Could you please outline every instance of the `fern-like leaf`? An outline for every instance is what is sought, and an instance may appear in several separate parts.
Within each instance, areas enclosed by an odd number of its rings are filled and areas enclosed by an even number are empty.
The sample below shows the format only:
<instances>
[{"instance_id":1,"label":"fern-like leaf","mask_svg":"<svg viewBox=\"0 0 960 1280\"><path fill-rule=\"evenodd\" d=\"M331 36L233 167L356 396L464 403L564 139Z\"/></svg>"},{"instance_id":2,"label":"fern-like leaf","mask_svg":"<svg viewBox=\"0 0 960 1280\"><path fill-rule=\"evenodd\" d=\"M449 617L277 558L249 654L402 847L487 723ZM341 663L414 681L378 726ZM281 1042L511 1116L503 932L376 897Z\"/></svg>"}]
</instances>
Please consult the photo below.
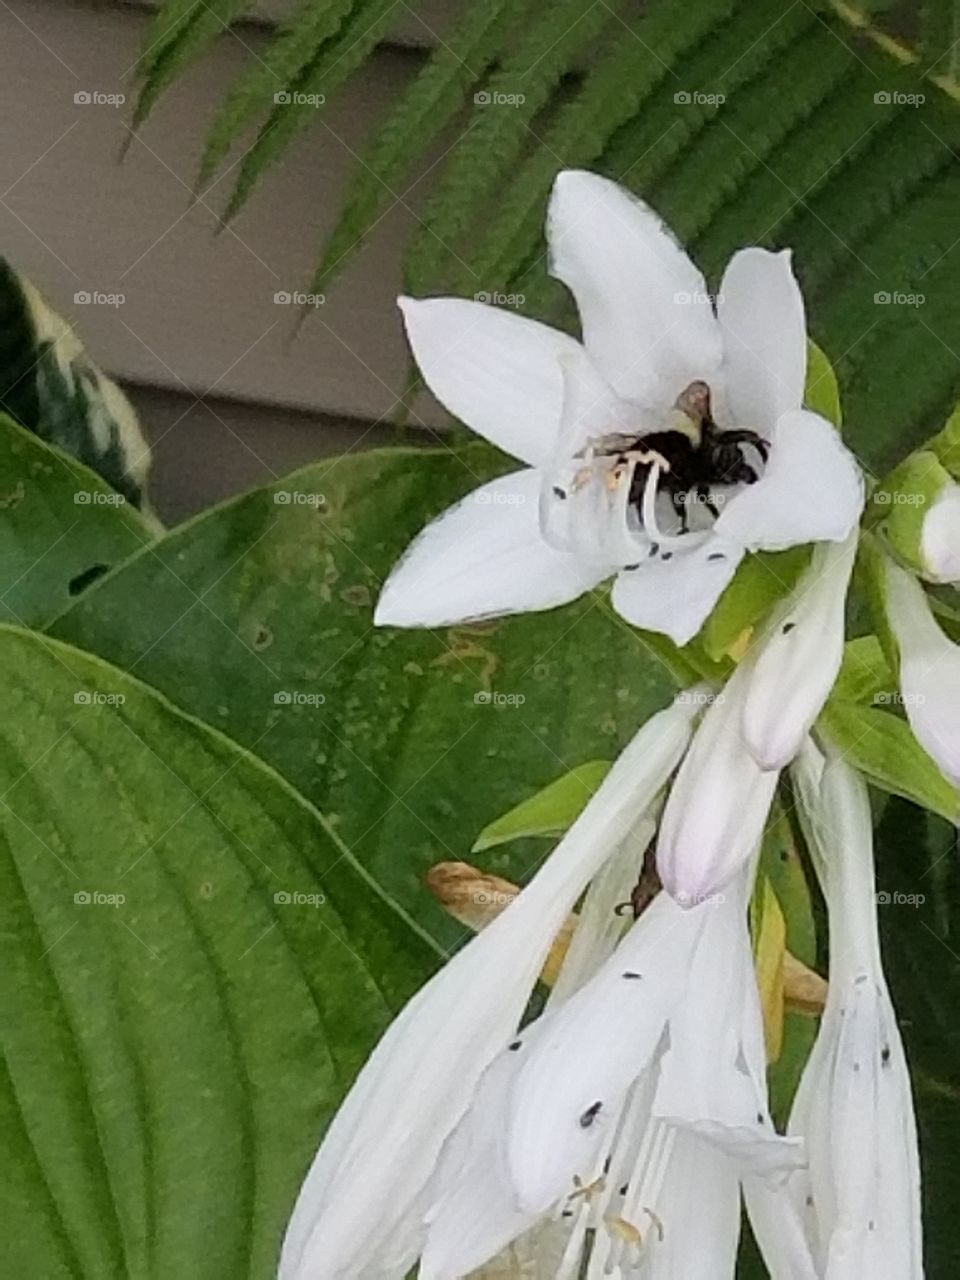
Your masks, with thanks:
<instances>
[{"instance_id":1,"label":"fern-like leaf","mask_svg":"<svg viewBox=\"0 0 960 1280\"><path fill-rule=\"evenodd\" d=\"M411 248L407 265L407 283L412 293L420 293L437 280L437 261L442 255L451 274L456 274L458 247L472 222L504 175L508 174L525 145L539 141L530 126L585 49L611 23L620 24L614 10L602 2L586 7L581 0L560 0L540 12L484 88L486 100L475 107L473 127L465 133L451 157L437 191L429 203L420 230Z\"/></svg>"},{"instance_id":2,"label":"fern-like leaf","mask_svg":"<svg viewBox=\"0 0 960 1280\"><path fill-rule=\"evenodd\" d=\"M140 62L147 75L134 110L133 128L139 127L147 117L161 94L191 62L198 57L251 6L253 0L206 0L194 5L186 5L184 0L174 0L174 6L164 6L156 20L159 33L151 46L149 34L147 49Z\"/></svg>"},{"instance_id":3,"label":"fern-like leaf","mask_svg":"<svg viewBox=\"0 0 960 1280\"><path fill-rule=\"evenodd\" d=\"M275 105L239 168L238 177L223 217L225 222L230 221L244 205L264 171L281 156L302 127L317 120L319 111L306 100L322 95L328 97L361 65L388 31L393 20L396 0L355 0L351 11L333 39L327 41L286 88L293 101ZM297 101L295 95L302 95L303 101Z\"/></svg>"},{"instance_id":4,"label":"fern-like leaf","mask_svg":"<svg viewBox=\"0 0 960 1280\"><path fill-rule=\"evenodd\" d=\"M443 130L463 104L469 88L483 78L501 48L504 34L529 7L531 0L483 0L471 6L463 23L435 52L394 109L366 154L345 208L325 246L323 258L310 288L314 292L323 292L360 238L374 225L388 205L398 200L394 191L419 160L425 146Z\"/></svg>"},{"instance_id":5,"label":"fern-like leaf","mask_svg":"<svg viewBox=\"0 0 960 1280\"><path fill-rule=\"evenodd\" d=\"M230 92L214 118L200 163L197 180L198 188L203 187L213 176L235 141L252 119L273 109L278 93L289 92L289 87L312 61L326 41L333 38L355 5L356 0L307 0L284 30L280 32L251 69Z\"/></svg>"}]
</instances>

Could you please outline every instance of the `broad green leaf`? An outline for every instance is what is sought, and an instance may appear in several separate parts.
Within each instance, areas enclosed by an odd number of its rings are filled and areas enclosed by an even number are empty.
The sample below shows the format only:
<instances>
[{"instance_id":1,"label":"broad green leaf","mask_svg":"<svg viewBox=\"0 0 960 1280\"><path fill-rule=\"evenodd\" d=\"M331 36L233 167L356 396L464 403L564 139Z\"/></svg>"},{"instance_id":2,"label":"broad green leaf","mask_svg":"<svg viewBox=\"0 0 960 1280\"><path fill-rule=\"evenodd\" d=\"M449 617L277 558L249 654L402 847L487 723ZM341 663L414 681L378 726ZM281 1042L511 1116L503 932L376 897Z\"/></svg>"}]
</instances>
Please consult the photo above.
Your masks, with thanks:
<instances>
[{"instance_id":1,"label":"broad green leaf","mask_svg":"<svg viewBox=\"0 0 960 1280\"><path fill-rule=\"evenodd\" d=\"M757 624L775 604L792 590L809 562L811 551L809 546L800 546L777 552L761 552L747 556L706 622L699 638L708 657L715 661L740 656L740 648Z\"/></svg>"},{"instance_id":2,"label":"broad green leaf","mask_svg":"<svg viewBox=\"0 0 960 1280\"><path fill-rule=\"evenodd\" d=\"M512 840L527 837L553 837L563 834L577 818L611 767L609 761L590 761L576 767L568 773L552 782L485 827L473 845L473 853L480 852Z\"/></svg>"},{"instance_id":3,"label":"broad green leaf","mask_svg":"<svg viewBox=\"0 0 960 1280\"><path fill-rule=\"evenodd\" d=\"M0 620L42 627L65 608L95 578L153 538L152 526L95 473L68 455L43 443L38 437L0 413Z\"/></svg>"},{"instance_id":4,"label":"broad green leaf","mask_svg":"<svg viewBox=\"0 0 960 1280\"><path fill-rule=\"evenodd\" d=\"M372 607L384 577L426 520L504 467L487 446L474 445L457 455L447 450L394 449L323 461L220 507L181 527L98 583L53 625L55 633L127 667L261 755L328 814L374 876L448 947L463 936L423 887L422 876L437 861L462 859L493 813L504 812L582 760L612 758L651 712L665 704L675 689L662 655L671 648L632 629L591 597L563 609L433 633L373 628ZM492 851L483 868L523 882L543 849L520 844Z\"/></svg>"},{"instance_id":5,"label":"broad green leaf","mask_svg":"<svg viewBox=\"0 0 960 1280\"><path fill-rule=\"evenodd\" d=\"M135 507L143 505L150 454L134 410L123 391L92 362L72 327L47 305L37 290L0 258L0 409L48 442L71 454L100 474ZM89 303L93 295L81 291L74 296L78 304Z\"/></svg>"},{"instance_id":6,"label":"broad green leaf","mask_svg":"<svg viewBox=\"0 0 960 1280\"><path fill-rule=\"evenodd\" d=\"M842 423L842 416L839 387L835 371L828 357L814 341L808 340L808 362L804 400L805 405L825 418L839 428Z\"/></svg>"},{"instance_id":7,"label":"broad green leaf","mask_svg":"<svg viewBox=\"0 0 960 1280\"><path fill-rule=\"evenodd\" d=\"M0 896L5 1066L0 1082L0 1115L5 1151L1 1180L5 1227L0 1240L0 1272L29 1280L96 1280L186 1276L199 1280L272 1277L280 1237L301 1177L329 1117L391 1015L440 959L426 937L380 893L331 826L269 768L217 732L180 713L156 692L100 660L35 633L0 625L0 791Z\"/></svg>"},{"instance_id":8,"label":"broad green leaf","mask_svg":"<svg viewBox=\"0 0 960 1280\"><path fill-rule=\"evenodd\" d=\"M821 717L821 724L851 764L858 768L874 785L889 793L909 799L955 823L960 822L960 791L947 781L931 758L918 743L906 721L885 710L831 698Z\"/></svg>"}]
</instances>

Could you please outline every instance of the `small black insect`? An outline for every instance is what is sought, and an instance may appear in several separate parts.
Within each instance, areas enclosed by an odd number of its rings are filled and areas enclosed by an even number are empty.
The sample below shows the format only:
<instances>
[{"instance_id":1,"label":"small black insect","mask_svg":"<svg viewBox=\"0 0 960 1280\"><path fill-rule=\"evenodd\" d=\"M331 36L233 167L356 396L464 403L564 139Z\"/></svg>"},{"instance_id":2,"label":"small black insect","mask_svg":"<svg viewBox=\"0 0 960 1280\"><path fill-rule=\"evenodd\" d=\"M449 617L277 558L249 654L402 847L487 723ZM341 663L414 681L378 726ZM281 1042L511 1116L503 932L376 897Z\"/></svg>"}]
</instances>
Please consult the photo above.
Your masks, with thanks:
<instances>
[{"instance_id":1,"label":"small black insect","mask_svg":"<svg viewBox=\"0 0 960 1280\"><path fill-rule=\"evenodd\" d=\"M615 467L634 463L629 500L641 515L644 492L651 469L658 462L662 468L658 488L668 494L680 519L682 532L687 530L690 506L694 502L700 502L716 517L719 513L711 498L711 486L723 484L752 484L759 478L757 469L745 458L742 446L751 446L765 464L769 454L769 443L754 431L747 429L720 429L713 420L710 388L704 381L693 381L678 397L674 407L678 412L675 425L632 438L623 436L613 437L605 454L616 456Z\"/></svg>"}]
</instances>

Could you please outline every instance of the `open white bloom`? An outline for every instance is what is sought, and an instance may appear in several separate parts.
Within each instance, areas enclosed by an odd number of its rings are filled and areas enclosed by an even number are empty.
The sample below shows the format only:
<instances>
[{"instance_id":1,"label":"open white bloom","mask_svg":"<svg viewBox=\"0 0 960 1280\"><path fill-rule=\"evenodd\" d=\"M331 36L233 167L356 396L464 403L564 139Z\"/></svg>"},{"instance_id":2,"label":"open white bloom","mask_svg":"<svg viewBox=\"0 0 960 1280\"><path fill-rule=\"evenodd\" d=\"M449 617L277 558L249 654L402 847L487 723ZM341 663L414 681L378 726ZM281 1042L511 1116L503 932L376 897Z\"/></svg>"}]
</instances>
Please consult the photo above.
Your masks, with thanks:
<instances>
[{"instance_id":1,"label":"open white bloom","mask_svg":"<svg viewBox=\"0 0 960 1280\"><path fill-rule=\"evenodd\" d=\"M648 207L615 183L582 171L560 173L551 199L547 229L552 273L570 289L579 309L583 341L487 304L455 299L401 300L411 347L430 389L450 411L526 465L480 488L426 528L391 575L378 604L378 624L429 626L561 605L614 575L613 604L627 621L686 643L700 628L746 551L845 539L857 521L862 502L862 476L830 423L802 407L806 365L805 313L788 255L751 247L735 254L723 278L715 308L701 274Z\"/></svg>"},{"instance_id":2,"label":"open white bloom","mask_svg":"<svg viewBox=\"0 0 960 1280\"><path fill-rule=\"evenodd\" d=\"M483 1072L510 1044L551 943L585 887L641 821L685 751L698 700L688 696L647 722L616 762L595 795L533 880L489 926L458 953L411 1001L381 1039L331 1125L302 1188L284 1242L280 1271L281 1280L349 1280L370 1277L403 1277L422 1249L426 1219L437 1199L431 1181L442 1148L474 1100Z\"/></svg>"},{"instance_id":3,"label":"open white bloom","mask_svg":"<svg viewBox=\"0 0 960 1280\"><path fill-rule=\"evenodd\" d=\"M786 1189L804 1226L822 1280L921 1280L923 1275L920 1210L920 1179L916 1129L908 1071L898 1026L883 973L878 936L870 806L864 780L838 756L823 757L809 742L793 770L808 838L827 903L829 917L830 967L829 992L820 1030L795 1100L788 1131L806 1139L809 1166L791 1176ZM774 1280L791 1273L774 1272Z\"/></svg>"},{"instance_id":4,"label":"open white bloom","mask_svg":"<svg viewBox=\"0 0 960 1280\"><path fill-rule=\"evenodd\" d=\"M942 487L924 518L921 528L920 553L926 576L933 582L960 585L960 485L950 481Z\"/></svg>"},{"instance_id":5,"label":"open white bloom","mask_svg":"<svg viewBox=\"0 0 960 1280\"><path fill-rule=\"evenodd\" d=\"M960 647L951 641L938 625L925 592L913 576L888 559L885 564L884 592L887 616L899 650L899 683L907 716L915 737L952 782L960 787Z\"/></svg>"},{"instance_id":6,"label":"open white bloom","mask_svg":"<svg viewBox=\"0 0 960 1280\"><path fill-rule=\"evenodd\" d=\"M742 867L762 838L781 770L797 753L835 682L843 654L846 592L856 553L858 533L854 530L844 542L819 545L796 588L777 610L706 713L670 791L658 839L657 864L664 885L681 905L691 906L714 894Z\"/></svg>"}]
</instances>

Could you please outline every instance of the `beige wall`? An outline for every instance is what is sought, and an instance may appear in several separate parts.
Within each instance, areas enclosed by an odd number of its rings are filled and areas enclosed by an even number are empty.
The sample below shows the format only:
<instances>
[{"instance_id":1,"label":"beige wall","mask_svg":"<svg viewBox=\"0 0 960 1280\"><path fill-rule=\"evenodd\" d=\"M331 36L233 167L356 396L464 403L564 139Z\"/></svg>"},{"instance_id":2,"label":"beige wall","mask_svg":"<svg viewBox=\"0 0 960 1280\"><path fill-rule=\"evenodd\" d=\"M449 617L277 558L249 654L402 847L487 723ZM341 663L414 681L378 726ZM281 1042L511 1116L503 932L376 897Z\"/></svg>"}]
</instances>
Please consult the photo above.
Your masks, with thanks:
<instances>
[{"instance_id":1,"label":"beige wall","mask_svg":"<svg viewBox=\"0 0 960 1280\"><path fill-rule=\"evenodd\" d=\"M137 7L78 5L58 0L16 0L0 7L0 107L5 142L0 152L0 251L38 284L53 304L71 319L103 366L130 384L161 389L169 406L185 395L247 401L269 415L271 405L321 416L320 428L347 417L337 442L391 412L405 370L403 344L393 300L399 284L399 253L422 192L417 188L394 206L316 315L291 345L295 308L274 304L274 293L299 288L308 280L322 235L331 225L358 151L377 120L420 64L421 53L385 46L270 174L231 231L214 238L215 213L228 184L222 183L191 209L189 191L206 127L226 88L261 47L267 32L252 25L224 35L214 50L171 91L120 162L133 91L131 70L150 14ZM433 38L404 5L397 3L398 35L421 44ZM127 107L75 104L75 92L127 93ZM76 292L124 295L121 306L77 305ZM260 16L271 17L288 5L264 0ZM433 424L444 420L435 406L420 410ZM443 29L445 4L437 6L437 33Z\"/></svg>"}]
</instances>

